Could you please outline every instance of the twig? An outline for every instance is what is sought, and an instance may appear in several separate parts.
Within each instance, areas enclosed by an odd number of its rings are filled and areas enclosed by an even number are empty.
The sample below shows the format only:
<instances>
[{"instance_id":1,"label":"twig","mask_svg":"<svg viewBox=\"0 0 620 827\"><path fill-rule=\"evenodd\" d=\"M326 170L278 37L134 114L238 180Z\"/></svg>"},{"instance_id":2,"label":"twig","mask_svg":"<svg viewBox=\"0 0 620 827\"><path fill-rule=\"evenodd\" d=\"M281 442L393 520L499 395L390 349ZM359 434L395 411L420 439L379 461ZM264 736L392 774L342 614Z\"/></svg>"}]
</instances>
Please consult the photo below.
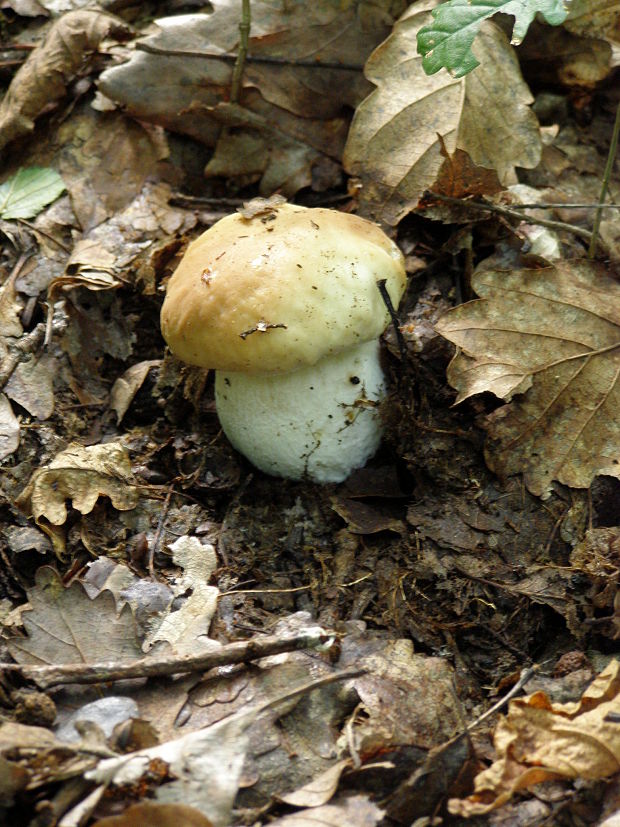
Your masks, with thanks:
<instances>
[{"instance_id":1,"label":"twig","mask_svg":"<svg viewBox=\"0 0 620 827\"><path fill-rule=\"evenodd\" d=\"M594 216L593 227L588 253L588 257L592 259L596 253L603 203L605 199L616 155L620 130L620 101L616 110L616 114L608 156L603 178L603 181L599 198L599 206Z\"/></svg>"},{"instance_id":2,"label":"twig","mask_svg":"<svg viewBox=\"0 0 620 827\"><path fill-rule=\"evenodd\" d=\"M538 202L536 203L514 204L511 208L518 210L545 209L620 209L620 204L577 203L565 202Z\"/></svg>"},{"instance_id":3,"label":"twig","mask_svg":"<svg viewBox=\"0 0 620 827\"><path fill-rule=\"evenodd\" d=\"M249 37L251 25L251 15L250 0L242 0L242 11L241 20L239 24L240 39L238 51L233 70L231 82L230 103L238 103L244 67L247 55Z\"/></svg>"},{"instance_id":4,"label":"twig","mask_svg":"<svg viewBox=\"0 0 620 827\"><path fill-rule=\"evenodd\" d=\"M170 485L165 498L154 539L149 550L147 568L152 579L156 579L154 567L154 558L160 544L165 522L169 509L172 495L174 491L173 485Z\"/></svg>"},{"instance_id":5,"label":"twig","mask_svg":"<svg viewBox=\"0 0 620 827\"><path fill-rule=\"evenodd\" d=\"M480 725L485 720L493 715L522 689L540 669L541 665L536 664L523 671L518 681L510 690L510 691L487 710L474 721L467 726L467 732L471 732L476 727Z\"/></svg>"},{"instance_id":6,"label":"twig","mask_svg":"<svg viewBox=\"0 0 620 827\"><path fill-rule=\"evenodd\" d=\"M424 197L427 198L435 198L441 201L480 211L496 213L517 219L522 222L525 218L517 209L504 207L487 203L482 203L465 199L455 198L430 191L426 191ZM592 237L592 233L578 226L555 220L528 217L526 222L547 227L551 229L567 231L589 242Z\"/></svg>"},{"instance_id":7,"label":"twig","mask_svg":"<svg viewBox=\"0 0 620 827\"><path fill-rule=\"evenodd\" d=\"M0 363L0 390L7 383L19 363L23 361L30 355L37 351L43 343L44 339L46 326L41 322L31 331L16 342L13 346L12 350Z\"/></svg>"},{"instance_id":8,"label":"twig","mask_svg":"<svg viewBox=\"0 0 620 827\"><path fill-rule=\"evenodd\" d=\"M18 673L27 679L34 681L43 689L62 684L88 684L144 677L148 677L207 671L213 668L251 661L273 655L329 645L334 637L320 627L297 635L284 637L275 635L270 635L224 645L218 650L191 655L156 658L145 658L128 662L111 662L50 665L0 664L0 672Z\"/></svg>"},{"instance_id":9,"label":"twig","mask_svg":"<svg viewBox=\"0 0 620 827\"><path fill-rule=\"evenodd\" d=\"M404 337L400 328L400 323L386 286L386 279L382 279L375 282L390 316L398 344L401 357L403 361L403 365L407 365L407 348Z\"/></svg>"},{"instance_id":10,"label":"twig","mask_svg":"<svg viewBox=\"0 0 620 827\"><path fill-rule=\"evenodd\" d=\"M286 58L264 55L245 55L245 63L255 63L270 64L280 66L296 66L313 69L334 69L359 72L363 69L363 65L334 61L307 60L303 59ZM146 43L139 42L134 45L136 50L158 55L189 58L214 59L230 62L235 62L239 56L207 50L198 52L187 50L162 48Z\"/></svg>"},{"instance_id":11,"label":"twig","mask_svg":"<svg viewBox=\"0 0 620 827\"><path fill-rule=\"evenodd\" d=\"M24 219L18 218L17 221L28 228L32 231L41 235L56 245L62 250L68 254L71 254L71 249L64 244L49 233L42 229L37 227L30 222Z\"/></svg>"}]
</instances>

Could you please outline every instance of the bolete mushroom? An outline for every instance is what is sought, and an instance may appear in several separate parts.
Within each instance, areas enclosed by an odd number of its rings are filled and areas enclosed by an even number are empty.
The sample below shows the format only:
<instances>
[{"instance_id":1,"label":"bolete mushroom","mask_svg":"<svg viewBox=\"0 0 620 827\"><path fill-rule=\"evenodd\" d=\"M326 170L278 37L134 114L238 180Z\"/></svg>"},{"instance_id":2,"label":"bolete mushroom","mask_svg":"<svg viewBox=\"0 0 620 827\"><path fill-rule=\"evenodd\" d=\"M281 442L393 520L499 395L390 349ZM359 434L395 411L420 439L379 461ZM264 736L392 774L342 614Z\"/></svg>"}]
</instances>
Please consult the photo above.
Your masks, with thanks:
<instances>
[{"instance_id":1,"label":"bolete mushroom","mask_svg":"<svg viewBox=\"0 0 620 827\"><path fill-rule=\"evenodd\" d=\"M225 217L191 243L169 283L161 314L162 333L173 353L184 362L216 370L215 389L218 416L228 440L257 467L271 475L322 482L340 482L374 455L381 439L382 427L378 406L387 389L380 361L379 338L391 319L378 285L382 281L394 307L398 306L406 279L402 253L378 226L362 218L333 210L280 204L248 218L239 213Z\"/></svg>"}]
</instances>

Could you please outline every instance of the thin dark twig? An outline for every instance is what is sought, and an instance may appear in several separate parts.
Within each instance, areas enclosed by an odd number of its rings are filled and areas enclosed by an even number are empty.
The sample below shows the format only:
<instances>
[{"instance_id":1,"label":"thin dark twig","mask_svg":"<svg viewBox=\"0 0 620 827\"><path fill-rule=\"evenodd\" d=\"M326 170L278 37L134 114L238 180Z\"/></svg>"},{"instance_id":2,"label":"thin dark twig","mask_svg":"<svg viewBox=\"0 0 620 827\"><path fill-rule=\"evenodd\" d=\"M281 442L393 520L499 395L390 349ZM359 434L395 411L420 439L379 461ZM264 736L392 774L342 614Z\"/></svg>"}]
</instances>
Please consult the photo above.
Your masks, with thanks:
<instances>
[{"instance_id":1,"label":"thin dark twig","mask_svg":"<svg viewBox=\"0 0 620 827\"><path fill-rule=\"evenodd\" d=\"M605 200L609 183L615 160L620 132L620 101L617 106L615 120L606 164L603 179L599 200L599 207L595 213L591 238L588 253L588 258L594 258L596 251L599 233L599 229L602 216L602 207Z\"/></svg>"},{"instance_id":2,"label":"thin dark twig","mask_svg":"<svg viewBox=\"0 0 620 827\"><path fill-rule=\"evenodd\" d=\"M251 27L251 15L250 0L242 0L242 13L239 25L240 38L237 56L234 64L231 82L230 103L238 103L241 88L243 73L247 55L250 31Z\"/></svg>"},{"instance_id":3,"label":"thin dark twig","mask_svg":"<svg viewBox=\"0 0 620 827\"><path fill-rule=\"evenodd\" d=\"M404 366L408 363L407 348L405 340L401 330L399 319L388 292L386 285L386 279L381 279L376 282L379 291L390 316L397 340Z\"/></svg>"},{"instance_id":4,"label":"thin dark twig","mask_svg":"<svg viewBox=\"0 0 620 827\"><path fill-rule=\"evenodd\" d=\"M314 69L334 69L350 71L359 71L363 70L363 65L334 61L307 60L264 55L251 55L247 54L244 61L248 63L269 64L279 66L293 66ZM198 52L186 50L169 49L154 46L150 44L140 42L135 44L135 49L157 55L189 58L216 59L228 62L233 62L237 61L237 55L223 53L206 50Z\"/></svg>"},{"instance_id":5,"label":"thin dark twig","mask_svg":"<svg viewBox=\"0 0 620 827\"><path fill-rule=\"evenodd\" d=\"M504 207L496 205L442 195L431 191L426 191L425 197L437 199L444 202L476 210L495 213L518 219L520 221L524 221L524 216L519 213L518 209ZM559 221L547 219L528 217L526 222L547 227L551 229L567 231L589 242L593 236L591 232L575 225Z\"/></svg>"},{"instance_id":6,"label":"thin dark twig","mask_svg":"<svg viewBox=\"0 0 620 827\"><path fill-rule=\"evenodd\" d=\"M27 227L32 231L41 235L46 238L68 254L71 254L71 249L64 244L49 233L42 229L37 227L30 222L24 219L18 218L17 221Z\"/></svg>"},{"instance_id":7,"label":"thin dark twig","mask_svg":"<svg viewBox=\"0 0 620 827\"><path fill-rule=\"evenodd\" d=\"M170 484L162 509L155 536L149 549L148 562L148 570L152 579L156 579L154 567L154 561L155 555L159 548L167 515L169 510L171 498L174 491L174 486Z\"/></svg>"}]
</instances>

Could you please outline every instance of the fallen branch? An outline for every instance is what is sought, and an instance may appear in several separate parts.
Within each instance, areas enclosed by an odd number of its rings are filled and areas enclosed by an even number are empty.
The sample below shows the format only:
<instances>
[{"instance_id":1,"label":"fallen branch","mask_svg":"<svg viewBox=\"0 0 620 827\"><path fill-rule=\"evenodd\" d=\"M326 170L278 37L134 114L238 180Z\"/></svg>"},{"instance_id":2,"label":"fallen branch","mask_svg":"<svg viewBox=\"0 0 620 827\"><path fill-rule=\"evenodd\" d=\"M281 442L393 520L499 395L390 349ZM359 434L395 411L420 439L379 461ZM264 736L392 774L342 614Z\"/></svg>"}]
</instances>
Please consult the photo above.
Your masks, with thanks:
<instances>
[{"instance_id":1,"label":"fallen branch","mask_svg":"<svg viewBox=\"0 0 620 827\"><path fill-rule=\"evenodd\" d=\"M270 635L224 645L218 649L187 656L150 657L128 662L111 662L50 665L1 664L0 671L15 673L35 682L43 689L62 684L89 684L134 678L158 676L207 671L215 667L243 663L273 655L331 645L334 637L318 626L303 633L285 637Z\"/></svg>"}]
</instances>

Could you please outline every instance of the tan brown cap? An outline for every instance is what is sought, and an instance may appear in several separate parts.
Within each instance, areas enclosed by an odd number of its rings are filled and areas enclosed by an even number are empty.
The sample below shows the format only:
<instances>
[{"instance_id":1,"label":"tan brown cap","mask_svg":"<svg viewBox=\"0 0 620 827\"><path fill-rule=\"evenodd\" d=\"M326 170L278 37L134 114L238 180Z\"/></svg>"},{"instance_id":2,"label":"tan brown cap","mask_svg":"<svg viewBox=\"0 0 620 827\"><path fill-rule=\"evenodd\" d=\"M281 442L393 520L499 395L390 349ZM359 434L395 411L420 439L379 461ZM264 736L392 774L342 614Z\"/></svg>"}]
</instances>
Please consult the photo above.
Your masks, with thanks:
<instances>
[{"instance_id":1,"label":"tan brown cap","mask_svg":"<svg viewBox=\"0 0 620 827\"><path fill-rule=\"evenodd\" d=\"M191 243L170 281L161 314L162 334L176 356L187 363L220 370L247 372L287 372L344 349L379 337L389 322L389 315L376 283L383 278L394 307L398 306L406 283L403 255L377 225L356 216L322 208L311 209L283 203L249 219L237 213L221 220Z\"/></svg>"}]
</instances>

